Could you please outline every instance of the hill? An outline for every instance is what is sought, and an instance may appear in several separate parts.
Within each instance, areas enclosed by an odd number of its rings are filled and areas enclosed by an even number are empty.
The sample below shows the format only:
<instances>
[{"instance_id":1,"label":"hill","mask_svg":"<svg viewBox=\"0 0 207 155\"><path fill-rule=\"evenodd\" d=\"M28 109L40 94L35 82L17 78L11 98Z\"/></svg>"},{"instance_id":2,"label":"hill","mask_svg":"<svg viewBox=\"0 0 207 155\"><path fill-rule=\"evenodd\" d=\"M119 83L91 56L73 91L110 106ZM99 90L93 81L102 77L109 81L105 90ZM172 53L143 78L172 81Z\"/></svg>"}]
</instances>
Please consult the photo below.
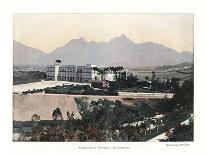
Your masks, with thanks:
<instances>
[{"instance_id":1,"label":"hill","mask_svg":"<svg viewBox=\"0 0 207 155\"><path fill-rule=\"evenodd\" d=\"M63 64L72 64L81 65L90 63L91 64L96 64L101 66L120 65L126 67L147 67L167 65L173 65L178 64L184 62L193 62L193 52L182 52L180 53L173 49L165 46L164 45L151 42L141 43L136 43L132 41L124 35L120 36L112 39L107 42L97 42L93 41L88 43L84 38L74 39L68 42L67 44L52 51L48 54L40 52L40 50L38 55L37 52L33 52L35 50L30 50L27 48L22 48L22 51L18 50L14 45L14 62L29 64L33 63L40 64L54 64L56 59L61 59ZM19 51L25 53L32 52L31 56L30 55L26 62L17 54Z\"/></svg>"},{"instance_id":2,"label":"hill","mask_svg":"<svg viewBox=\"0 0 207 155\"><path fill-rule=\"evenodd\" d=\"M15 41L13 41L13 61L14 65L28 65L43 64L46 62L42 61L41 60L45 57L46 57L47 54L44 52L38 49L27 46L19 42Z\"/></svg>"}]
</instances>

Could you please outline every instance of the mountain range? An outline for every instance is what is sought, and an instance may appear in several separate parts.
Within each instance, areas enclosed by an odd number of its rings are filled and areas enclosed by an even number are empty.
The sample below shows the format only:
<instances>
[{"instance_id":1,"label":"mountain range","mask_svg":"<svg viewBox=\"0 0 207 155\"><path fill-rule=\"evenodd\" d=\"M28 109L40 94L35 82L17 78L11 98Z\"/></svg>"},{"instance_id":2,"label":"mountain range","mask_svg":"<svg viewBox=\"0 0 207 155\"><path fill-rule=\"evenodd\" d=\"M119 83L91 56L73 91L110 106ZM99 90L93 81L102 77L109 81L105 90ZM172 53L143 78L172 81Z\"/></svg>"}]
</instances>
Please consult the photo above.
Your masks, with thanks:
<instances>
[{"instance_id":1,"label":"mountain range","mask_svg":"<svg viewBox=\"0 0 207 155\"><path fill-rule=\"evenodd\" d=\"M48 54L38 49L33 48L16 41L12 42L14 43L13 47L14 65L53 65L56 59L60 59L63 64L67 65L71 64L78 65L91 64L95 64L101 66L115 66L120 65L126 67L146 67L168 65L173 65L178 64L184 62L193 62L193 53L185 51L183 52L179 52L175 50L164 45L152 42L136 43L132 41L124 35L111 39L107 42L94 42L96 41L87 42L84 38L74 39L70 41L62 47L59 47L49 53Z\"/></svg>"}]
</instances>

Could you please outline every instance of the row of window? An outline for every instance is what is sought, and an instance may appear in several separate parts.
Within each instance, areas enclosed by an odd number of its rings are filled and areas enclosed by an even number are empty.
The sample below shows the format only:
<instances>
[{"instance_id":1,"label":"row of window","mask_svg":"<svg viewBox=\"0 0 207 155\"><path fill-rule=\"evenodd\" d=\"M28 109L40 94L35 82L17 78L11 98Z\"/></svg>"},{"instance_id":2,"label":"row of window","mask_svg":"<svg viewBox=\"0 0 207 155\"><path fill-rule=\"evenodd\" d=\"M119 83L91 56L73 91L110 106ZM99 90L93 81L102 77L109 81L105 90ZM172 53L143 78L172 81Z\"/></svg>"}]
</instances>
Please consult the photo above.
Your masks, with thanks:
<instances>
[{"instance_id":1,"label":"row of window","mask_svg":"<svg viewBox=\"0 0 207 155\"><path fill-rule=\"evenodd\" d=\"M92 77L91 73L87 74L89 73L84 73L76 75L79 77L88 77L88 78Z\"/></svg>"},{"instance_id":2,"label":"row of window","mask_svg":"<svg viewBox=\"0 0 207 155\"><path fill-rule=\"evenodd\" d=\"M76 72L76 68L66 68L60 67L59 70L61 72ZM47 72L54 72L55 71L55 67L48 67L47 70Z\"/></svg>"},{"instance_id":3,"label":"row of window","mask_svg":"<svg viewBox=\"0 0 207 155\"><path fill-rule=\"evenodd\" d=\"M78 73L77 76L82 77L90 77L93 75L90 73L83 73L79 74ZM68 73L70 74L64 73L59 73L58 76L62 76L60 77L65 76L75 77L76 75L76 74L72 74ZM54 76L55 75L54 72L47 72L47 76Z\"/></svg>"},{"instance_id":4,"label":"row of window","mask_svg":"<svg viewBox=\"0 0 207 155\"><path fill-rule=\"evenodd\" d=\"M77 73L89 73L93 72L89 69L85 69L87 70L78 70L77 69ZM63 69L65 70L59 69L59 72L70 72L75 73L76 71L76 70L67 70ZM48 69L47 72L55 72L55 70L53 69Z\"/></svg>"}]
</instances>

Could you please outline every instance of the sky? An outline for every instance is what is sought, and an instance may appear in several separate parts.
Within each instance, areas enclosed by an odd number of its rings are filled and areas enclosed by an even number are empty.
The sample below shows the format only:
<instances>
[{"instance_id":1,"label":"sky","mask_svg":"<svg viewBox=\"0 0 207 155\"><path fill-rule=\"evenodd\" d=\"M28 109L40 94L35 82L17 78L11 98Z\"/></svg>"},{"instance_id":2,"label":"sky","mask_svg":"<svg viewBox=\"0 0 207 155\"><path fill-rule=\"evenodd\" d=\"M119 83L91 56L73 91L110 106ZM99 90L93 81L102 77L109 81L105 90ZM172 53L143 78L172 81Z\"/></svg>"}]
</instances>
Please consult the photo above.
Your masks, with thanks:
<instances>
[{"instance_id":1,"label":"sky","mask_svg":"<svg viewBox=\"0 0 207 155\"><path fill-rule=\"evenodd\" d=\"M71 40L76 39L81 37L88 41L108 41L112 38L120 36L121 34L125 34L129 39L137 43L148 42L154 42L159 43L174 49L178 51L178 52L187 51L193 52L194 24L193 14L14 14L14 40L18 41L28 46L42 50L44 52L48 53L59 47L63 46Z\"/></svg>"}]
</instances>

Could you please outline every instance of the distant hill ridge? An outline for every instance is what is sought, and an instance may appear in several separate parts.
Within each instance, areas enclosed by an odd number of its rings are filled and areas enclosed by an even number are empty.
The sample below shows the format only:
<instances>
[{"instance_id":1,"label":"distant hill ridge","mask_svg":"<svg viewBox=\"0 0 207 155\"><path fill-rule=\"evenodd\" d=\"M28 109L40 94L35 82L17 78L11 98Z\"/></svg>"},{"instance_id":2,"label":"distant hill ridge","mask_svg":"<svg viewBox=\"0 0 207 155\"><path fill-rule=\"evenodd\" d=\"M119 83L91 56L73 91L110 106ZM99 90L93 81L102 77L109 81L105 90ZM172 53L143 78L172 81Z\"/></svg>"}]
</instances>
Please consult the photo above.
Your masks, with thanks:
<instances>
[{"instance_id":1,"label":"distant hill ridge","mask_svg":"<svg viewBox=\"0 0 207 155\"><path fill-rule=\"evenodd\" d=\"M174 65L168 65L156 67L155 70L162 70L173 69L174 69L178 68L176 69L181 68L193 68L193 63L185 62L182 63Z\"/></svg>"},{"instance_id":2,"label":"distant hill ridge","mask_svg":"<svg viewBox=\"0 0 207 155\"><path fill-rule=\"evenodd\" d=\"M70 41L63 46L57 48L49 53L48 54L42 51L22 44L14 40L14 65L45 65L54 64L56 59L61 59L63 64L70 64L81 65L90 63L91 64L96 64L102 66L121 65L125 67L147 67L169 65L173 65L178 64L184 62L193 62L193 52L182 52L180 53L173 49L165 46L161 44L150 42L140 43L136 43L132 41L124 35L110 39L108 42L94 42L96 41L87 42L84 38L74 39Z\"/></svg>"}]
</instances>

